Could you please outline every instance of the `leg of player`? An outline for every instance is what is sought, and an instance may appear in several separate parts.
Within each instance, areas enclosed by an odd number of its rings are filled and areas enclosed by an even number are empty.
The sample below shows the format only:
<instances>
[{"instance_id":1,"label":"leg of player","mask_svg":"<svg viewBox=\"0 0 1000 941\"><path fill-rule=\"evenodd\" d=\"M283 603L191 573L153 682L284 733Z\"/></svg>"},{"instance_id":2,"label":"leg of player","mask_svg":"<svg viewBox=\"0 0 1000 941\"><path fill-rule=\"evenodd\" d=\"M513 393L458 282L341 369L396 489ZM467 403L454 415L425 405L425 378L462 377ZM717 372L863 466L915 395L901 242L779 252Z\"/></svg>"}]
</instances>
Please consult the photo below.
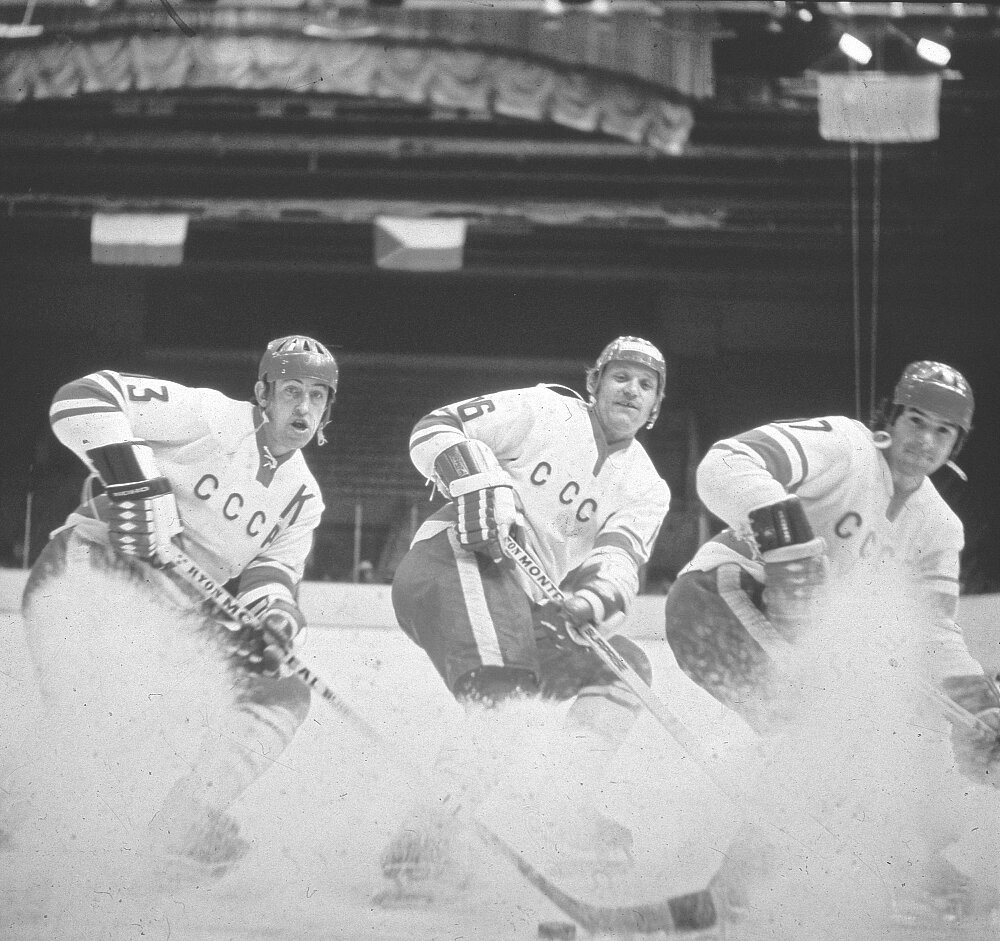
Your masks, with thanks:
<instances>
[{"instance_id":1,"label":"leg of player","mask_svg":"<svg viewBox=\"0 0 1000 941\"><path fill-rule=\"evenodd\" d=\"M453 692L464 708L462 718L445 738L435 758L427 782L413 782L420 793L407 812L401 825L380 856L382 872L390 884L375 897L382 906L405 906L438 902L463 890L471 873L473 848L477 840L473 820L475 812L520 748L520 736L512 733L502 704L536 694L538 688L533 673L522 669L488 666L477 668L460 677Z\"/></svg>"},{"instance_id":2,"label":"leg of player","mask_svg":"<svg viewBox=\"0 0 1000 941\"><path fill-rule=\"evenodd\" d=\"M238 823L228 812L245 791L271 767L288 745L307 714L310 700L309 689L295 677L275 678L250 676L243 679L236 711L207 732L189 773L174 784L149 827L150 848L164 875L175 879L202 875L221 876L239 862L250 847L239 835Z\"/></svg>"},{"instance_id":3,"label":"leg of player","mask_svg":"<svg viewBox=\"0 0 1000 941\"><path fill-rule=\"evenodd\" d=\"M429 782L417 785L420 792L381 857L383 873L390 883L378 899L384 904L405 904L453 893L464 870L457 857L470 846L472 814L522 736L511 733L503 703L537 692L536 661L529 603L509 571L483 556L463 549L454 533L444 530L432 538L416 543L397 568L392 591L393 606L402 629L422 648L462 709L462 717L447 736L430 771Z\"/></svg>"},{"instance_id":4,"label":"leg of player","mask_svg":"<svg viewBox=\"0 0 1000 941\"><path fill-rule=\"evenodd\" d=\"M562 622L549 616L549 605L535 611L536 631L543 697L557 701L572 700L564 721L561 738L548 758L543 782L535 798L552 825L548 838L556 852L572 866L589 865L620 870L631 865L633 840L629 829L604 813L599 801L611 765L644 708L636 695L588 648L580 646L569 637ZM649 659L639 646L622 636L612 636L609 641L647 684L653 675Z\"/></svg>"}]
</instances>

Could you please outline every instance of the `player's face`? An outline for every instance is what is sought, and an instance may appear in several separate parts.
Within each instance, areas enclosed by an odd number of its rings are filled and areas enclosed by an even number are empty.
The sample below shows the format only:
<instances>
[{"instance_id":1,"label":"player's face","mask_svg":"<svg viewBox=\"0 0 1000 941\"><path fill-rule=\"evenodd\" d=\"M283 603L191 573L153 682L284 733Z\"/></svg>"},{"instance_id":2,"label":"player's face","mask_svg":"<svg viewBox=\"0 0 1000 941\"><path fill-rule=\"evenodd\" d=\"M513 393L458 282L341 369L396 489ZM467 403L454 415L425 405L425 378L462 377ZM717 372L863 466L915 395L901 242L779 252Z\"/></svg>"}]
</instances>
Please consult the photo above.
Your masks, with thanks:
<instances>
[{"instance_id":1,"label":"player's face","mask_svg":"<svg viewBox=\"0 0 1000 941\"><path fill-rule=\"evenodd\" d=\"M270 450L276 456L304 447L319 429L329 390L325 384L311 379L283 379L275 381L273 394L264 407L270 422L265 426Z\"/></svg>"},{"instance_id":2,"label":"player's face","mask_svg":"<svg viewBox=\"0 0 1000 941\"><path fill-rule=\"evenodd\" d=\"M906 478L923 478L939 469L948 459L959 435L958 427L932 411L906 406L891 429L892 442L888 451L888 455L893 472Z\"/></svg>"},{"instance_id":3,"label":"player's face","mask_svg":"<svg viewBox=\"0 0 1000 941\"><path fill-rule=\"evenodd\" d=\"M656 403L658 378L655 370L639 364L612 361L605 368L594 394L595 400L594 411L608 442L613 444L633 438L648 420Z\"/></svg>"}]
</instances>

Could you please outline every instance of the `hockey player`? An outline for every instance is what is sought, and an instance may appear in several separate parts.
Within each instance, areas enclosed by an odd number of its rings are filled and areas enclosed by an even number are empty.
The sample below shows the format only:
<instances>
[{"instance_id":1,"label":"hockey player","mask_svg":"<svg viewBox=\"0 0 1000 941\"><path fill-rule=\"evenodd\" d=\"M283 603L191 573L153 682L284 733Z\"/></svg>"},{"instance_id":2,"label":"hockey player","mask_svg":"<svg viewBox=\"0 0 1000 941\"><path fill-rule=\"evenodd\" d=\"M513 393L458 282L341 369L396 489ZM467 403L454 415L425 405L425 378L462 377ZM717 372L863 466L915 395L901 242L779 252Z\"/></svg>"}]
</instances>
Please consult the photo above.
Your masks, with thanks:
<instances>
[{"instance_id":1,"label":"hockey player","mask_svg":"<svg viewBox=\"0 0 1000 941\"><path fill-rule=\"evenodd\" d=\"M841 416L773 422L716 443L698 466L696 486L705 506L730 526L702 546L671 587L666 602L666 637L683 671L764 734L780 719L781 700L768 696L776 669L767 647L775 638L793 644L808 625L824 585L866 561L894 558L922 594L926 610L934 612L933 631L941 659L935 666L940 686L965 709L982 715L1000 731L1000 701L990 680L968 652L956 621L963 528L928 477L956 457L971 429L974 403L970 386L958 371L942 362L918 361L908 365L869 430L860 422ZM962 768L975 779L996 781L1000 776L1000 740L955 726L954 741Z\"/></svg>"},{"instance_id":2,"label":"hockey player","mask_svg":"<svg viewBox=\"0 0 1000 941\"><path fill-rule=\"evenodd\" d=\"M422 525L393 579L392 600L402 630L425 651L451 693L464 708L465 722L439 752L433 771L435 792L418 802L382 855L383 873L407 891L438 880L448 884L453 840L467 834L470 815L498 777L509 755L491 747L490 726L505 721L507 700L538 696L573 702L567 714L567 741L573 744L560 771L566 790L580 792L604 770L634 721L640 703L575 633L577 626L592 621L640 674L648 679L652 671L644 651L616 631L638 590L639 567L647 560L669 504L669 489L634 436L655 423L664 394L666 367L660 351L646 340L625 336L610 342L586 374L587 403L547 385L497 392L439 408L418 421L409 440L412 462L450 501ZM502 541L509 531L569 595L561 610L546 601L503 552ZM627 836L578 802L580 829L627 843Z\"/></svg>"},{"instance_id":3,"label":"hockey player","mask_svg":"<svg viewBox=\"0 0 1000 941\"><path fill-rule=\"evenodd\" d=\"M297 602L297 588L324 506L320 491L300 452L315 436L321 445L337 389L338 365L326 347L309 337L293 335L271 341L260 361L254 403L231 400L219 392L111 370L97 371L60 388L49 413L57 438L80 457L104 492L82 504L50 539L32 568L22 601L27 633L43 697L51 709L59 709L59 675L47 621L33 616L36 599L60 592L59 576L70 562L121 574L141 591L152 592L165 605L188 611L193 603L157 565L174 542L219 583L236 579L238 599L289 645L306 622ZM288 745L308 710L310 691L297 677L278 675L282 649L245 629L231 642L233 675L219 678L238 687L235 714L215 724L226 731L207 740L190 773L171 788L149 839L169 870L222 872L246 852L235 821L225 812Z\"/></svg>"}]
</instances>

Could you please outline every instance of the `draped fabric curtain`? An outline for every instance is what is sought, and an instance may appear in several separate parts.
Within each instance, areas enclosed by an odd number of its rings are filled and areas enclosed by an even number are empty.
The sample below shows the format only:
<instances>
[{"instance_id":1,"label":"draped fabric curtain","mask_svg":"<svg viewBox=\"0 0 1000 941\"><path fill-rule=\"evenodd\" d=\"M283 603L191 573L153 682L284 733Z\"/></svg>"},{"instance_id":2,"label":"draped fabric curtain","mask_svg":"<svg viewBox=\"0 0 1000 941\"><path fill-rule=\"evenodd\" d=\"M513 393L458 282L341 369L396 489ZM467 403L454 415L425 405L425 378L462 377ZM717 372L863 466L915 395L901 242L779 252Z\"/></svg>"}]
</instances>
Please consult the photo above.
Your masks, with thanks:
<instances>
[{"instance_id":1,"label":"draped fabric curtain","mask_svg":"<svg viewBox=\"0 0 1000 941\"><path fill-rule=\"evenodd\" d=\"M671 154L681 151L692 127L691 102L712 92L710 46L715 19L686 13L676 16L635 13L601 17L572 12L548 19L536 12L473 14L463 12L380 10L346 23L341 16L325 22L297 12L260 9L179 10L195 35L185 35L160 13L117 12L81 20L64 11L62 20L46 24L42 38L7 44L0 53L0 98L10 101L103 92L153 91L186 88L272 89L287 92L331 93L390 99L535 121L548 121L583 131L599 131Z\"/></svg>"}]
</instances>

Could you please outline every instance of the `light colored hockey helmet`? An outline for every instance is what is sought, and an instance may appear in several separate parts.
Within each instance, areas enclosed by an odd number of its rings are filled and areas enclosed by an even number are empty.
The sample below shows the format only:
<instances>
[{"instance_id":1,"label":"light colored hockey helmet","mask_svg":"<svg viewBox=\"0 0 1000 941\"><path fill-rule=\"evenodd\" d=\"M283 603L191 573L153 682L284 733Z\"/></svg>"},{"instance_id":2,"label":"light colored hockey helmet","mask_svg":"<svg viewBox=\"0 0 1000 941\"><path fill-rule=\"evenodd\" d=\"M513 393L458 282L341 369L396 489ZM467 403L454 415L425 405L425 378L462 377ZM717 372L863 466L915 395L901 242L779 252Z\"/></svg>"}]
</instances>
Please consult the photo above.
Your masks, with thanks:
<instances>
[{"instance_id":1,"label":"light colored hockey helmet","mask_svg":"<svg viewBox=\"0 0 1000 941\"><path fill-rule=\"evenodd\" d=\"M653 370L658 376L657 399L646 427L652 428L659 414L661 404L665 394L666 370L666 362L658 348L645 339L631 336L620 336L607 345L587 373L587 388L590 393L594 393L608 364L615 361L637 363Z\"/></svg>"}]
</instances>

